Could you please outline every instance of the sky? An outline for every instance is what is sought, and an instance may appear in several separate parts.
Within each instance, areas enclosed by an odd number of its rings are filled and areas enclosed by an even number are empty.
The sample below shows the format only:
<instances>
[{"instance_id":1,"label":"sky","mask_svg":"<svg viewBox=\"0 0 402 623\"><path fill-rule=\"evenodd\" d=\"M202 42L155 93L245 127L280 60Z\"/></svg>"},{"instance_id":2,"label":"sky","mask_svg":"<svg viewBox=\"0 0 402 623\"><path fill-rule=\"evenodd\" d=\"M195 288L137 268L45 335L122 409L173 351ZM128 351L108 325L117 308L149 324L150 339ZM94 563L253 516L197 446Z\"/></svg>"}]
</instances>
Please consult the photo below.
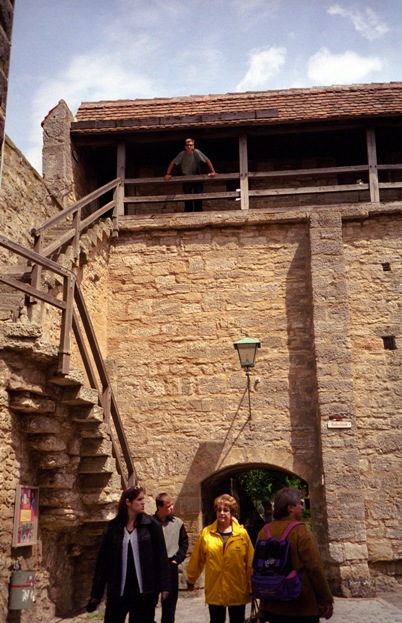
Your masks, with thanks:
<instances>
[{"instance_id":1,"label":"sky","mask_svg":"<svg viewBox=\"0 0 402 623\"><path fill-rule=\"evenodd\" d=\"M41 123L49 111L63 98L74 115L82 101L90 101L199 95L361 83L402 81L402 0L247 0L15 0L15 6L5 132L41 174L42 127Z\"/></svg>"}]
</instances>

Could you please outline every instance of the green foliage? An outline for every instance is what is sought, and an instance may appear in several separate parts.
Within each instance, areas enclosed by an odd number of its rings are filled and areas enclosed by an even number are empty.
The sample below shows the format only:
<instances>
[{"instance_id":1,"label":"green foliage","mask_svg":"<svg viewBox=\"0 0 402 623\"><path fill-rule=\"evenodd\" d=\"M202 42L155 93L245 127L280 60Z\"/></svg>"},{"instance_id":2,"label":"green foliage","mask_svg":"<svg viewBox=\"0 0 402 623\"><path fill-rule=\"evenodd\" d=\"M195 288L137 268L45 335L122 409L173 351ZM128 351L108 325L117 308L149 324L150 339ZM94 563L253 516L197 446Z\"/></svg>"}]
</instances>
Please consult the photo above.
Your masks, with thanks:
<instances>
[{"instance_id":1,"label":"green foliage","mask_svg":"<svg viewBox=\"0 0 402 623\"><path fill-rule=\"evenodd\" d=\"M264 503L273 499L277 491L284 487L295 488L301 490L303 497L307 491L307 484L302 480L295 476L281 471L261 469L254 469L237 475L238 482L251 499L255 507L261 515L264 511Z\"/></svg>"}]
</instances>

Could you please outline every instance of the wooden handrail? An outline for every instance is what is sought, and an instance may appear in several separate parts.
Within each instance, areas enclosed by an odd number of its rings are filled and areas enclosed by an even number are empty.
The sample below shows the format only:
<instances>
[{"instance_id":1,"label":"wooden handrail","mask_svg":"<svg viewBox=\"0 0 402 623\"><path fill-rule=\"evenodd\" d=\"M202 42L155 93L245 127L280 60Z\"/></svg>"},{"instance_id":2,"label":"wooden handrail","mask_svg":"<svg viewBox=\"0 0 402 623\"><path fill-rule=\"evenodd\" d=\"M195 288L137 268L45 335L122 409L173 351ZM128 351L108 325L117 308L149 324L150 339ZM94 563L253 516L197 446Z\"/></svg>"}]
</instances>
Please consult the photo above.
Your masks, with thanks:
<instances>
[{"instance_id":1,"label":"wooden handrail","mask_svg":"<svg viewBox=\"0 0 402 623\"><path fill-rule=\"evenodd\" d=\"M0 282L24 292L32 297L43 301L57 308L62 310L61 331L59 349L58 375L67 375L70 368L71 346L71 335L73 330L91 388L98 390L98 402L104 409L104 415L107 422L111 438L113 454L117 464L123 488L136 481L135 470L124 429L106 367L85 302L74 272L61 266L55 262L5 237L0 234L0 245L38 266L45 268L63 277L63 300L59 300L48 293L6 275L0 275ZM90 349L88 351L80 326L80 320ZM105 394L110 397L107 402L104 398ZM113 430L109 425L113 421ZM98 383L98 377L101 384L101 388ZM95 367L91 364L93 359ZM77 310L74 309L74 301ZM119 443L116 443L116 435Z\"/></svg>"},{"instance_id":2,"label":"wooden handrail","mask_svg":"<svg viewBox=\"0 0 402 623\"><path fill-rule=\"evenodd\" d=\"M239 189L235 191L217 192L206 191L201 194L191 194L191 200L200 199L217 201L231 199L237 199L239 203L238 208L247 209L249 204L248 198L257 197L293 196L308 194L337 193L370 191L370 201L377 201L377 194L373 192L373 180L368 183L358 180L354 183L349 183L311 186L299 186L275 187L252 189L247 183L242 185L240 172L218 174L216 176L200 175L185 176L181 175L173 176L170 181L166 181L163 176L157 177L150 177L128 178L124 179L124 189L128 186L165 185L164 188L170 184L176 188L177 184L186 182L207 181L214 183L221 181L238 181ZM245 176L248 181L280 178L315 177L317 181L325 175L330 176L341 174L356 175L360 173L366 173L370 180L370 166L368 162L367 164L343 166L319 167L304 169L292 169L269 171L246 171ZM173 192L169 194L164 193L159 195L129 195L125 193L123 204L129 204L173 203L186 201L189 197L181 193ZM380 171L402 171L402 164L379 164L375 167ZM377 189L399 189L401 182L380 182L376 180ZM247 202L244 197L245 187L247 187Z\"/></svg>"},{"instance_id":3,"label":"wooden handrail","mask_svg":"<svg viewBox=\"0 0 402 623\"><path fill-rule=\"evenodd\" d=\"M106 193L120 185L121 181L120 178L117 178L97 189L76 202L56 215L50 218L38 227L32 228L31 233L33 236L37 236L43 233L47 230L61 222L93 201L99 198ZM95 221L98 217L98 210L94 211Z\"/></svg>"},{"instance_id":4,"label":"wooden handrail","mask_svg":"<svg viewBox=\"0 0 402 623\"><path fill-rule=\"evenodd\" d=\"M113 210L113 218L114 228L118 230L118 217L121 212L115 198L107 204L96 209L86 218L82 220L82 209L112 190L116 190L121 184L121 178L116 178L87 195L62 211L47 220L38 227L32 228L31 232L34 237L34 250L41 256L49 257L62 246L71 241L74 249L74 257L77 258L79 253L79 243L82 232L99 219L108 211ZM69 223L69 228L54 240L45 246L45 235L52 227L66 221L72 217L72 222ZM31 276L31 286L39 290L41 275L41 268L40 264L36 264L33 268Z\"/></svg>"}]
</instances>

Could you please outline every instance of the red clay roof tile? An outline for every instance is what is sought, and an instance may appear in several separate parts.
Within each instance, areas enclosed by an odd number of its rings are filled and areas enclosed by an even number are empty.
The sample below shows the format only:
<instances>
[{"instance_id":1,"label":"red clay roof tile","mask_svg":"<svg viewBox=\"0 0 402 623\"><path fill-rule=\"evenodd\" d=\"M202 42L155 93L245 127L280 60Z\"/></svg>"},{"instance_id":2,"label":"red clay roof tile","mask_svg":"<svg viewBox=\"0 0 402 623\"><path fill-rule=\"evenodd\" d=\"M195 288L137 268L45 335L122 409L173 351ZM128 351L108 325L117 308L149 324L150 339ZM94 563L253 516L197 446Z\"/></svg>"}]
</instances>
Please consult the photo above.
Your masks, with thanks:
<instances>
[{"instance_id":1,"label":"red clay roof tile","mask_svg":"<svg viewBox=\"0 0 402 623\"><path fill-rule=\"evenodd\" d=\"M348 119L359 117L402 116L402 82L394 82L309 88L210 95L197 95L184 97L85 102L81 103L71 129L73 133L97 133L101 134L119 131L131 131L160 128L199 127L246 125L259 123L266 125L313 121Z\"/></svg>"}]
</instances>

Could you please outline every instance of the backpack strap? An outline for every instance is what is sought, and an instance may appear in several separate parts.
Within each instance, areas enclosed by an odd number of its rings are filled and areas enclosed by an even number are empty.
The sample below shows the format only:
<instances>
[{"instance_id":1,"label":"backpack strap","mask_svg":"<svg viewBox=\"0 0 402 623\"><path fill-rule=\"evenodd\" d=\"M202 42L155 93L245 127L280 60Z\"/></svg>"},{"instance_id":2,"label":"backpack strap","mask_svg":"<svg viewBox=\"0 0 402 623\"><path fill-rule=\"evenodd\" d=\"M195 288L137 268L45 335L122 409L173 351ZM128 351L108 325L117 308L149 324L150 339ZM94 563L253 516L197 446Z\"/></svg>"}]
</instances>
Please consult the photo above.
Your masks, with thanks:
<instances>
[{"instance_id":1,"label":"backpack strap","mask_svg":"<svg viewBox=\"0 0 402 623\"><path fill-rule=\"evenodd\" d=\"M294 527L301 524L303 522L294 521L287 527L280 538L280 540L286 540L288 535L292 531Z\"/></svg>"},{"instance_id":2,"label":"backpack strap","mask_svg":"<svg viewBox=\"0 0 402 623\"><path fill-rule=\"evenodd\" d=\"M287 527L281 536L279 540L286 540L286 539L288 535L294 527L301 524L303 522L294 521ZM271 534L269 526L271 524L265 524L264 527L265 532L266 530L267 536L268 538L272 538L272 534Z\"/></svg>"},{"instance_id":3,"label":"backpack strap","mask_svg":"<svg viewBox=\"0 0 402 623\"><path fill-rule=\"evenodd\" d=\"M272 535L269 528L269 524L265 524L264 527L265 530L267 534L268 539L272 538Z\"/></svg>"}]
</instances>

